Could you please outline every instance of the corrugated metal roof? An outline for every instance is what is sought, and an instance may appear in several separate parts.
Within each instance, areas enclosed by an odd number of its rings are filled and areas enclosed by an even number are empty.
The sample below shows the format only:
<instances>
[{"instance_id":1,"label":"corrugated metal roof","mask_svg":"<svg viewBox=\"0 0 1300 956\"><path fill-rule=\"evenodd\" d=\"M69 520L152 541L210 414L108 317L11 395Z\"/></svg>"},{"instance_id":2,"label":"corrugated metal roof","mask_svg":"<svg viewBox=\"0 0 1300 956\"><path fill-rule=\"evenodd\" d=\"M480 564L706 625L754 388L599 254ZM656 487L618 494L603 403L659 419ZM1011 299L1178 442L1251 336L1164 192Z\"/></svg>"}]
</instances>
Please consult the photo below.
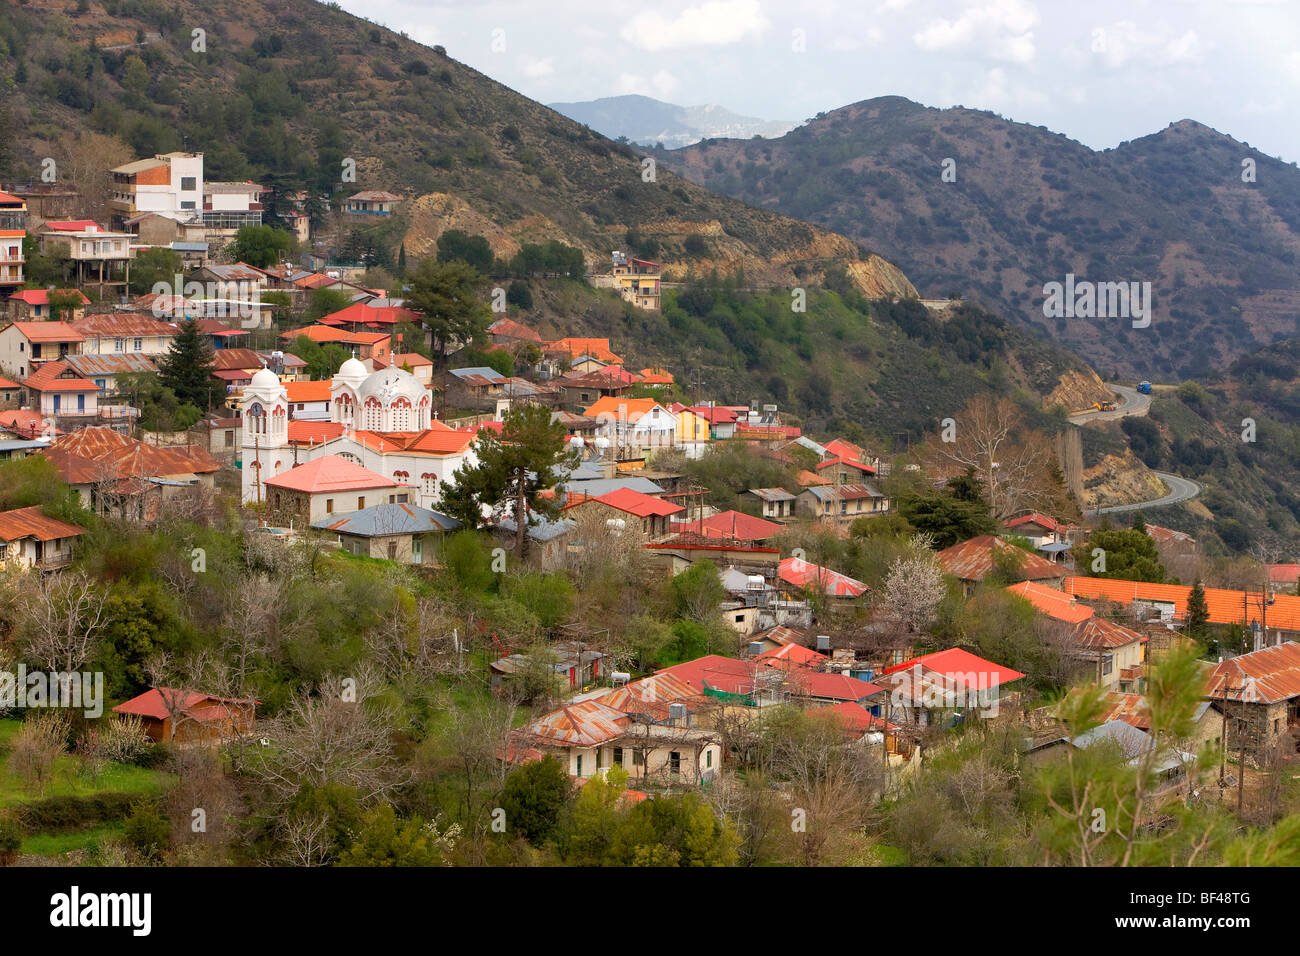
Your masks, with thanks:
<instances>
[{"instance_id":1,"label":"corrugated metal roof","mask_svg":"<svg viewBox=\"0 0 1300 956\"><path fill-rule=\"evenodd\" d=\"M1300 697L1300 644L1293 642L1284 643L1222 661L1213 669L1205 695L1210 700L1221 699L1226 695L1229 700L1269 704Z\"/></svg>"},{"instance_id":2,"label":"corrugated metal roof","mask_svg":"<svg viewBox=\"0 0 1300 956\"><path fill-rule=\"evenodd\" d=\"M44 515L42 507L37 505L0 513L0 540L10 542L29 537L42 541L47 541L78 536L85 533L85 529Z\"/></svg>"},{"instance_id":3,"label":"corrugated metal roof","mask_svg":"<svg viewBox=\"0 0 1300 956\"><path fill-rule=\"evenodd\" d=\"M1061 578L1064 573L1060 566L1016 547L993 535L982 535L952 546L937 553L937 557L945 572L964 581L980 581L994 570L994 552L1013 553L1019 562L1018 575L1027 580Z\"/></svg>"},{"instance_id":4,"label":"corrugated metal roof","mask_svg":"<svg viewBox=\"0 0 1300 956\"><path fill-rule=\"evenodd\" d=\"M1113 579L1072 576L1064 579L1063 590L1089 600L1107 600L1125 604L1137 601L1172 604L1175 619L1183 619L1192 587ZM1210 624L1242 624L1244 619L1248 626L1261 619L1261 592L1204 588ZM1300 632L1300 596L1273 593L1266 615L1268 627Z\"/></svg>"},{"instance_id":5,"label":"corrugated metal roof","mask_svg":"<svg viewBox=\"0 0 1300 956\"><path fill-rule=\"evenodd\" d=\"M332 515L312 523L312 527L337 533L369 537L402 534L417 534L435 531L450 531L461 527L461 522L441 513L406 503L385 503L349 513Z\"/></svg>"}]
</instances>

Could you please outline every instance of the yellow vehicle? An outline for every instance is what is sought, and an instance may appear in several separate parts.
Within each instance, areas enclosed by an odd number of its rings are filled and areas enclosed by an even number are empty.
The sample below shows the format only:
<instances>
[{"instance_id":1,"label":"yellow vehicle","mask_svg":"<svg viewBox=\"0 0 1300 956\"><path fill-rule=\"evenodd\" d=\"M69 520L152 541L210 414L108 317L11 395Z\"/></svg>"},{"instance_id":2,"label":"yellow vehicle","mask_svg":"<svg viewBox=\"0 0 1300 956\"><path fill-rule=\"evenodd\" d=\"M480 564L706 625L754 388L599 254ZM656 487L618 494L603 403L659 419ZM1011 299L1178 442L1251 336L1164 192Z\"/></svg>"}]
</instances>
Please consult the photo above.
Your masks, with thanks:
<instances>
[{"instance_id":1,"label":"yellow vehicle","mask_svg":"<svg viewBox=\"0 0 1300 956\"><path fill-rule=\"evenodd\" d=\"M1113 401L1109 401L1107 402L1094 402L1090 407L1091 410L1100 411L1113 411L1117 409L1117 404Z\"/></svg>"}]
</instances>

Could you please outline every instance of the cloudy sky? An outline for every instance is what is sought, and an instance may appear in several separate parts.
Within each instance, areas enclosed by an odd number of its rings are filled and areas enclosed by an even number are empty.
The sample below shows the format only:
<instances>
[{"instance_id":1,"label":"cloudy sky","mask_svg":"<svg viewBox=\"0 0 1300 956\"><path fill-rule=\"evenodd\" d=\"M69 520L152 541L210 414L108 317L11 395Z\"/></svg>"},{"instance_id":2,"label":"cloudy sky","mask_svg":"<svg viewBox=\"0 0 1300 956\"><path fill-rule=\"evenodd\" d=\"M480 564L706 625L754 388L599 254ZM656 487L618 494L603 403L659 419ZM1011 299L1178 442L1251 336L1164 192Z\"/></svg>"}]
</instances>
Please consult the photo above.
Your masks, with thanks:
<instances>
[{"instance_id":1,"label":"cloudy sky","mask_svg":"<svg viewBox=\"0 0 1300 956\"><path fill-rule=\"evenodd\" d=\"M766 119L800 120L869 97L896 93L931 106L965 105L1059 131L1096 148L1110 147L1191 117L1289 162L1300 160L1300 0L907 0L662 0L653 4L583 0L340 0L344 8L429 44L442 43L450 55L540 102L583 100L624 93L640 93L683 105L717 103L736 112Z\"/></svg>"}]
</instances>

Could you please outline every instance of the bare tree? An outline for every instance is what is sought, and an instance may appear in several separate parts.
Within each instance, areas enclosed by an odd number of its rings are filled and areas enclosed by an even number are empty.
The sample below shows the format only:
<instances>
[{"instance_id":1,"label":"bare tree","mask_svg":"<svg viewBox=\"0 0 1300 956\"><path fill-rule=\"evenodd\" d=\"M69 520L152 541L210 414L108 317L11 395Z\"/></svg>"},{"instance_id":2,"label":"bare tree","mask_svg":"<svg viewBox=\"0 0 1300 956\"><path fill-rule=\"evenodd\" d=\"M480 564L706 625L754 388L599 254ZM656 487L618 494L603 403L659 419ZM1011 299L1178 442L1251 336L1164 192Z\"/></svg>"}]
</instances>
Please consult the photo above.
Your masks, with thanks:
<instances>
[{"instance_id":1,"label":"bare tree","mask_svg":"<svg viewBox=\"0 0 1300 956\"><path fill-rule=\"evenodd\" d=\"M33 576L29 598L22 606L22 625L24 653L30 659L51 670L61 670L66 673L78 671L94 656L102 633L107 626L106 595L81 569L48 575Z\"/></svg>"},{"instance_id":2,"label":"bare tree","mask_svg":"<svg viewBox=\"0 0 1300 956\"><path fill-rule=\"evenodd\" d=\"M318 788L335 783L354 789L363 803L384 797L404 783L410 774L396 759L392 738L397 716L374 697L380 687L372 672L363 669L351 678L330 677L317 694L300 693L291 700L280 718L264 726L277 745L259 753L260 758L252 763L253 772L269 790L273 804L284 805L305 785Z\"/></svg>"},{"instance_id":3,"label":"bare tree","mask_svg":"<svg viewBox=\"0 0 1300 956\"><path fill-rule=\"evenodd\" d=\"M1057 511L1064 487L1054 479L1060 472L1054 446L1046 436L1027 428L1022 413L1010 399L980 395L973 399L955 419L954 441L931 443L931 456L945 471L971 469L980 481L994 517L1004 519L1030 508Z\"/></svg>"}]
</instances>

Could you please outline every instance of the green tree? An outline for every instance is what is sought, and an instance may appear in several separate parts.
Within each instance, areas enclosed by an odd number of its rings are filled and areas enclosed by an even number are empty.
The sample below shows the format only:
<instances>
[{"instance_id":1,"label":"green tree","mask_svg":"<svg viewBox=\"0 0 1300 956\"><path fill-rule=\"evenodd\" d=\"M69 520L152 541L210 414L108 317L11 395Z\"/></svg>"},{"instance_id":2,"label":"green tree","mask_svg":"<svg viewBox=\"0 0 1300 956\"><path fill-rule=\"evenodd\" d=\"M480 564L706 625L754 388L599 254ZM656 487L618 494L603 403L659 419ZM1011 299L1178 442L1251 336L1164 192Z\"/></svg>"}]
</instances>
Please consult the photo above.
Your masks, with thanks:
<instances>
[{"instance_id":1,"label":"green tree","mask_svg":"<svg viewBox=\"0 0 1300 956\"><path fill-rule=\"evenodd\" d=\"M486 238L480 235L473 235L458 229L451 229L443 232L437 240L437 257L439 262L461 262L467 264L480 272L486 273L492 268L494 257L490 246Z\"/></svg>"},{"instance_id":2,"label":"green tree","mask_svg":"<svg viewBox=\"0 0 1300 956\"><path fill-rule=\"evenodd\" d=\"M215 366L212 347L199 328L197 320L189 318L183 321L167 352L158 363L160 384L171 390L180 402L202 409L210 408L217 385L212 375Z\"/></svg>"},{"instance_id":3,"label":"green tree","mask_svg":"<svg viewBox=\"0 0 1300 956\"><path fill-rule=\"evenodd\" d=\"M266 268L278 263L290 255L296 243L292 233L266 225L240 227L229 250L234 259L259 268Z\"/></svg>"},{"instance_id":4,"label":"green tree","mask_svg":"<svg viewBox=\"0 0 1300 956\"><path fill-rule=\"evenodd\" d=\"M122 394L130 397L131 405L140 410L140 426L145 430L162 432L186 430L198 422L202 415L200 408L180 400L174 390L162 382L160 375L149 372L121 373L118 377L118 386Z\"/></svg>"},{"instance_id":5,"label":"green tree","mask_svg":"<svg viewBox=\"0 0 1300 956\"><path fill-rule=\"evenodd\" d=\"M392 806L384 803L363 815L362 825L351 845L339 856L338 865L346 867L381 867L400 866L423 867L442 865L446 862L446 855L454 846L455 839L460 831L458 825L453 825L444 831L438 830L437 821L423 821L416 819L399 820Z\"/></svg>"},{"instance_id":6,"label":"green tree","mask_svg":"<svg viewBox=\"0 0 1300 956\"><path fill-rule=\"evenodd\" d=\"M424 259L411 279L411 288L407 296L407 306L421 314L421 321L430 332L433 340L433 360L440 365L444 364L448 346L453 342L467 343L484 334L491 314L490 310L479 294L482 277L474 268L462 262L443 263L430 259Z\"/></svg>"},{"instance_id":7,"label":"green tree","mask_svg":"<svg viewBox=\"0 0 1300 956\"><path fill-rule=\"evenodd\" d=\"M544 406L528 404L512 408L506 415L500 435L489 430L480 431L477 446L478 464L458 472L455 484L442 486L440 505L442 510L473 528L483 521L483 508L495 512L511 501L516 521L516 555L523 557L527 546L526 529L530 514L552 515L557 511L554 498L543 497L542 493L555 485L558 479L557 467L565 458L565 428L552 420L550 410Z\"/></svg>"},{"instance_id":8,"label":"green tree","mask_svg":"<svg viewBox=\"0 0 1300 956\"><path fill-rule=\"evenodd\" d=\"M304 335L296 339L293 346L293 353L306 362L305 372L311 380L323 380L331 378L351 355L347 349L335 342L319 343Z\"/></svg>"},{"instance_id":9,"label":"green tree","mask_svg":"<svg viewBox=\"0 0 1300 956\"><path fill-rule=\"evenodd\" d=\"M1074 554L1077 567L1097 576L1102 577L1160 583L1165 580L1165 570L1160 561L1155 543L1145 532L1132 529L1102 529L1092 532L1087 541L1076 546ZM1095 554L1099 549L1103 555ZM1104 567L1100 562L1104 556Z\"/></svg>"},{"instance_id":10,"label":"green tree","mask_svg":"<svg viewBox=\"0 0 1300 956\"><path fill-rule=\"evenodd\" d=\"M511 771L505 782L500 798L508 833L519 836L536 846L542 845L555 834L560 817L571 799L572 786L567 770L556 757L548 755L544 759L524 764Z\"/></svg>"},{"instance_id":11,"label":"green tree","mask_svg":"<svg viewBox=\"0 0 1300 956\"><path fill-rule=\"evenodd\" d=\"M660 796L643 801L632 808L625 823L616 833L606 860L616 865L691 867L731 866L737 862L738 837L728 823L718 818L710 807L695 792L670 796Z\"/></svg>"},{"instance_id":12,"label":"green tree","mask_svg":"<svg viewBox=\"0 0 1300 956\"><path fill-rule=\"evenodd\" d=\"M1188 636L1197 639L1201 639L1205 636L1207 626L1209 622L1209 614L1205 591L1200 578L1198 576L1189 595L1185 613L1185 630Z\"/></svg>"},{"instance_id":13,"label":"green tree","mask_svg":"<svg viewBox=\"0 0 1300 956\"><path fill-rule=\"evenodd\" d=\"M707 560L695 561L689 568L671 578L670 587L677 615L702 623L715 621L719 614L719 606L726 596L717 566Z\"/></svg>"},{"instance_id":14,"label":"green tree","mask_svg":"<svg viewBox=\"0 0 1300 956\"><path fill-rule=\"evenodd\" d=\"M318 288L311 292L308 305L304 313L304 319L309 322L314 322L323 317L345 309L352 304L352 300L348 294L340 290L325 288Z\"/></svg>"},{"instance_id":15,"label":"green tree","mask_svg":"<svg viewBox=\"0 0 1300 956\"><path fill-rule=\"evenodd\" d=\"M531 310L533 306L533 296L529 285L525 280L516 279L511 281L506 294L507 303L523 310Z\"/></svg>"},{"instance_id":16,"label":"green tree","mask_svg":"<svg viewBox=\"0 0 1300 956\"><path fill-rule=\"evenodd\" d=\"M161 247L150 247L139 252L131 263L130 290L136 295L143 295L152 291L156 284L165 284L170 288L174 287L175 277L182 274L183 266L180 254L170 249Z\"/></svg>"}]
</instances>

